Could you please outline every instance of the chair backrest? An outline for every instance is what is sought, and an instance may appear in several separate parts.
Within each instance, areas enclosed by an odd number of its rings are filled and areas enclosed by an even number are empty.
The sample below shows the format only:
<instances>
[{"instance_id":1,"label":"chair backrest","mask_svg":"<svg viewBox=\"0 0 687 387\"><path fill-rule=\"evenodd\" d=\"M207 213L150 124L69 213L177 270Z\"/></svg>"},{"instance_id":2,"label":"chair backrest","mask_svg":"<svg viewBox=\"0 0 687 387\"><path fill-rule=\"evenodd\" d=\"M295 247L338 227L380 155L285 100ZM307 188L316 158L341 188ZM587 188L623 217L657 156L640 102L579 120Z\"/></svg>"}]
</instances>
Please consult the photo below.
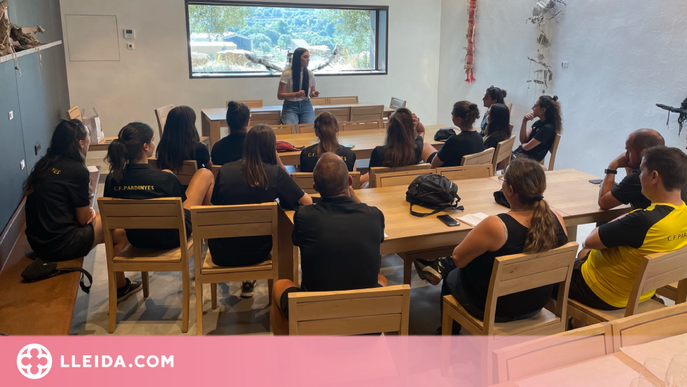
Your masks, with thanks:
<instances>
[{"instance_id":1,"label":"chair backrest","mask_svg":"<svg viewBox=\"0 0 687 387\"><path fill-rule=\"evenodd\" d=\"M318 193L313 187L314 180L312 172L295 172L291 174L291 177L298 186L305 192L309 194ZM353 179L352 186L353 189L360 189L360 177L361 175L359 171L349 172L349 176Z\"/></svg>"},{"instance_id":2,"label":"chair backrest","mask_svg":"<svg viewBox=\"0 0 687 387\"><path fill-rule=\"evenodd\" d=\"M437 169L431 169L427 170L408 170L389 172L375 173L375 187L385 187L403 185L408 185L416 178L421 175L435 173Z\"/></svg>"},{"instance_id":3,"label":"chair backrest","mask_svg":"<svg viewBox=\"0 0 687 387\"><path fill-rule=\"evenodd\" d=\"M460 166L454 167L444 167L436 169L436 173L444 176L450 180L457 180L479 178L485 178L493 176L493 170L492 165L488 164L483 165Z\"/></svg>"},{"instance_id":4,"label":"chair backrest","mask_svg":"<svg viewBox=\"0 0 687 387\"><path fill-rule=\"evenodd\" d=\"M216 179L219 173L219 171L222 165L215 165L213 164L211 168L212 173L213 173L215 179Z\"/></svg>"},{"instance_id":5,"label":"chair backrest","mask_svg":"<svg viewBox=\"0 0 687 387\"><path fill-rule=\"evenodd\" d=\"M687 285L687 246L672 252L652 254L644 257L641 262L639 268L630 296L626 310L625 316L632 316L637 309L639 304L639 299L641 295L659 288L674 282L679 282L678 289L683 288Z\"/></svg>"},{"instance_id":6,"label":"chair backrest","mask_svg":"<svg viewBox=\"0 0 687 387\"><path fill-rule=\"evenodd\" d=\"M345 291L317 292L291 292L288 297L289 307L289 335L352 335L383 332L397 332L401 335L408 335L410 290L409 284L393 286Z\"/></svg>"},{"instance_id":7,"label":"chair backrest","mask_svg":"<svg viewBox=\"0 0 687 387\"><path fill-rule=\"evenodd\" d=\"M358 96L341 96L337 97L327 97L327 101L329 105L355 104L359 103L358 102Z\"/></svg>"},{"instance_id":8,"label":"chair backrest","mask_svg":"<svg viewBox=\"0 0 687 387\"><path fill-rule=\"evenodd\" d=\"M162 137L167 117L169 113L174 107L174 105L168 105L155 109L156 120L157 120L160 138Z\"/></svg>"},{"instance_id":9,"label":"chair backrest","mask_svg":"<svg viewBox=\"0 0 687 387\"><path fill-rule=\"evenodd\" d=\"M251 112L251 125L263 124L272 125L281 125L281 113L278 111L268 111L266 112Z\"/></svg>"},{"instance_id":10,"label":"chair backrest","mask_svg":"<svg viewBox=\"0 0 687 387\"><path fill-rule=\"evenodd\" d=\"M561 138L561 134L556 134L554 141L550 149L550 157L548 166L548 170L553 170L554 165L557 151ZM544 159L540 160L540 164L544 165Z\"/></svg>"},{"instance_id":11,"label":"chair backrest","mask_svg":"<svg viewBox=\"0 0 687 387\"><path fill-rule=\"evenodd\" d=\"M376 120L382 120L384 111L384 105L380 105L362 106L351 106L350 121Z\"/></svg>"},{"instance_id":12,"label":"chair backrest","mask_svg":"<svg viewBox=\"0 0 687 387\"><path fill-rule=\"evenodd\" d=\"M341 122L340 125L343 131L359 130L378 129L384 129L384 123L383 119L373 119L371 120L355 121Z\"/></svg>"},{"instance_id":13,"label":"chair backrest","mask_svg":"<svg viewBox=\"0 0 687 387\"><path fill-rule=\"evenodd\" d=\"M507 108L508 106L509 111L512 111L513 103L511 102L507 103L506 104Z\"/></svg>"},{"instance_id":14,"label":"chair backrest","mask_svg":"<svg viewBox=\"0 0 687 387\"><path fill-rule=\"evenodd\" d=\"M283 125L270 125L270 126L273 130L276 136L277 135L290 134L294 134L294 125L285 125L281 124Z\"/></svg>"},{"instance_id":15,"label":"chair backrest","mask_svg":"<svg viewBox=\"0 0 687 387\"><path fill-rule=\"evenodd\" d=\"M351 107L329 107L325 106L323 107L315 107L315 116L317 116L323 112L327 111L334 115L338 122L346 121L350 121L350 115Z\"/></svg>"},{"instance_id":16,"label":"chair backrest","mask_svg":"<svg viewBox=\"0 0 687 387\"><path fill-rule=\"evenodd\" d=\"M391 101L390 102L389 107L395 110L396 109L401 108L405 108L406 106L407 101L395 97L391 97Z\"/></svg>"},{"instance_id":17,"label":"chair backrest","mask_svg":"<svg viewBox=\"0 0 687 387\"><path fill-rule=\"evenodd\" d=\"M498 169L498 164L505 160L503 168L508 165L512 154L512 150L515 139L514 135L507 139L502 141L497 144L493 157L492 166L495 174Z\"/></svg>"},{"instance_id":18,"label":"chair backrest","mask_svg":"<svg viewBox=\"0 0 687 387\"><path fill-rule=\"evenodd\" d=\"M304 133L314 133L314 124L296 124L296 132L297 134Z\"/></svg>"},{"instance_id":19,"label":"chair backrest","mask_svg":"<svg viewBox=\"0 0 687 387\"><path fill-rule=\"evenodd\" d=\"M261 99L257 100L244 100L238 101L236 102L241 102L245 104L250 108L262 108L263 106L263 100ZM227 105L228 107L228 103L232 101L227 101Z\"/></svg>"},{"instance_id":20,"label":"chair backrest","mask_svg":"<svg viewBox=\"0 0 687 387\"><path fill-rule=\"evenodd\" d=\"M461 166L472 165L477 165L492 164L493 156L495 150L494 148L490 148L481 152L464 156L462 157Z\"/></svg>"},{"instance_id":21,"label":"chair backrest","mask_svg":"<svg viewBox=\"0 0 687 387\"><path fill-rule=\"evenodd\" d=\"M77 119L79 120L83 120L80 110L78 106L74 106L67 110L67 115L69 120Z\"/></svg>"},{"instance_id":22,"label":"chair backrest","mask_svg":"<svg viewBox=\"0 0 687 387\"><path fill-rule=\"evenodd\" d=\"M327 97L312 97L314 98L310 98L311 104L314 106L325 105L329 104L327 102Z\"/></svg>"},{"instance_id":23,"label":"chair backrest","mask_svg":"<svg viewBox=\"0 0 687 387\"><path fill-rule=\"evenodd\" d=\"M645 343L658 339L687 333L687 303L683 303L646 312L612 321L611 324L613 332L613 341L614 351L619 351L621 347Z\"/></svg>"},{"instance_id":24,"label":"chair backrest","mask_svg":"<svg viewBox=\"0 0 687 387\"><path fill-rule=\"evenodd\" d=\"M576 242L570 242L565 245L542 253L528 254L518 254L496 257L494 263L485 307L484 322L485 335L493 335L495 311L498 297L507 295L558 283L559 289L557 301L555 314L559 317L560 332L565 331L566 323L567 302L569 285L578 246ZM537 332L531 332L535 336Z\"/></svg>"},{"instance_id":25,"label":"chair backrest","mask_svg":"<svg viewBox=\"0 0 687 387\"><path fill-rule=\"evenodd\" d=\"M609 354L613 352L611 323L600 323L536 339L494 350L495 382L499 383L522 378Z\"/></svg>"},{"instance_id":26,"label":"chair backrest","mask_svg":"<svg viewBox=\"0 0 687 387\"><path fill-rule=\"evenodd\" d=\"M180 170L174 172L177 177L182 185L189 185L191 180L193 176L197 171L197 164L196 160L185 160ZM159 170L157 163L157 158L148 158L148 164L154 168Z\"/></svg>"},{"instance_id":27,"label":"chair backrest","mask_svg":"<svg viewBox=\"0 0 687 387\"><path fill-rule=\"evenodd\" d=\"M422 164L417 164L401 167L392 168L388 167L373 167L369 169L369 187L372 188L376 187L375 179L377 174L382 173L394 172L399 171L425 171L422 173L431 173L431 164L425 163L420 163Z\"/></svg>"}]
</instances>

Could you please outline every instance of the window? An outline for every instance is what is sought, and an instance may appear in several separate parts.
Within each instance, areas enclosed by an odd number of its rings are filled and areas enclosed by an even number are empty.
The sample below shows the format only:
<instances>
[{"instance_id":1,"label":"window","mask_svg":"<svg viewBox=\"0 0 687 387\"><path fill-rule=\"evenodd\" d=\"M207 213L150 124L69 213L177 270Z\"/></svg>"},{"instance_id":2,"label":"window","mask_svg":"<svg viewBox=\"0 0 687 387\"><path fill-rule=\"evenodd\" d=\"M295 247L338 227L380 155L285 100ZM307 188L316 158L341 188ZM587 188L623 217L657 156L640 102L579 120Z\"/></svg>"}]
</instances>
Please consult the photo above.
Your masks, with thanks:
<instances>
[{"instance_id":1,"label":"window","mask_svg":"<svg viewBox=\"0 0 687 387\"><path fill-rule=\"evenodd\" d=\"M388 6L356 6L322 5L282 4L186 0L189 65L190 78L250 76L279 76L284 69L289 67L292 53L298 47L308 48L310 55L310 69L318 75L369 74L387 74L387 46Z\"/></svg>"}]
</instances>

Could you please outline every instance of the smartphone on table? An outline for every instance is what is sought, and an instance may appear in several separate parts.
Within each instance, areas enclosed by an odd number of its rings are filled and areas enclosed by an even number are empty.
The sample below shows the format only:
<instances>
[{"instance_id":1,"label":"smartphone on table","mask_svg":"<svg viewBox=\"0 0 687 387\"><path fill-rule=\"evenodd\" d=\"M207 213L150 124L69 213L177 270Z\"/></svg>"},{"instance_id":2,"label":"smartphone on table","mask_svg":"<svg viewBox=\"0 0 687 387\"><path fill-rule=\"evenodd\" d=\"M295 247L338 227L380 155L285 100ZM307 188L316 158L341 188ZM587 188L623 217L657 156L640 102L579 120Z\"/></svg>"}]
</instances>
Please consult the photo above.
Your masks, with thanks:
<instances>
[{"instance_id":1,"label":"smartphone on table","mask_svg":"<svg viewBox=\"0 0 687 387\"><path fill-rule=\"evenodd\" d=\"M437 218L450 227L457 226L461 225L460 224L457 220L449 215L438 215Z\"/></svg>"},{"instance_id":2,"label":"smartphone on table","mask_svg":"<svg viewBox=\"0 0 687 387\"><path fill-rule=\"evenodd\" d=\"M592 179L588 181L591 183L594 184L601 184L603 180L604 179Z\"/></svg>"}]
</instances>

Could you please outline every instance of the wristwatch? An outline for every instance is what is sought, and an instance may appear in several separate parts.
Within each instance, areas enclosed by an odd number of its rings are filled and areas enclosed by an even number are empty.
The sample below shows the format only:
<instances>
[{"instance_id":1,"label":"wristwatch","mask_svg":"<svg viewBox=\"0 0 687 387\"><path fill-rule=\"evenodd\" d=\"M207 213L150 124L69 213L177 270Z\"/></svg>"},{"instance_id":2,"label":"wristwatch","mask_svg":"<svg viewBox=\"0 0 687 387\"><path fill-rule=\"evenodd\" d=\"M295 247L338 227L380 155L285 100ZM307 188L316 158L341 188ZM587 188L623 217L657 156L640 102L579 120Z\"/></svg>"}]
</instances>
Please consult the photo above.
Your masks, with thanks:
<instances>
[{"instance_id":1,"label":"wristwatch","mask_svg":"<svg viewBox=\"0 0 687 387\"><path fill-rule=\"evenodd\" d=\"M617 174L617 170L609 169L608 168L604 170L604 173L607 174Z\"/></svg>"}]
</instances>

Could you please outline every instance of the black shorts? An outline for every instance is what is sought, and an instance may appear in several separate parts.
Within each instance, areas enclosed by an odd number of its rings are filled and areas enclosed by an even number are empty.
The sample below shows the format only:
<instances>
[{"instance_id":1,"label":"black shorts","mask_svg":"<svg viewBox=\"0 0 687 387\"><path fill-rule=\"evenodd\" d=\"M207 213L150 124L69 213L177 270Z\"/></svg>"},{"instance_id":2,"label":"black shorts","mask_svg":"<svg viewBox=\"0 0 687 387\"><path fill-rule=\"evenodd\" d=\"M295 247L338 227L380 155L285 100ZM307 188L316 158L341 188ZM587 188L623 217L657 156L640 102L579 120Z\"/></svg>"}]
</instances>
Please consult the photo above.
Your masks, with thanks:
<instances>
[{"instance_id":1,"label":"black shorts","mask_svg":"<svg viewBox=\"0 0 687 387\"><path fill-rule=\"evenodd\" d=\"M77 227L76 232L67 242L66 245L58 249L52 249L34 248L34 251L38 257L46 261L57 262L66 261L86 256L92 249L95 237L93 223L88 224Z\"/></svg>"},{"instance_id":2,"label":"black shorts","mask_svg":"<svg viewBox=\"0 0 687 387\"><path fill-rule=\"evenodd\" d=\"M584 257L576 260L574 266L570 286L568 298L579 302L593 308L603 310L612 310L623 309L621 308L612 306L604 301L596 295L586 282L581 272L581 266L585 263L588 258L589 254ZM558 284L556 284L553 289L552 296L555 300L557 298L558 290Z\"/></svg>"},{"instance_id":3,"label":"black shorts","mask_svg":"<svg viewBox=\"0 0 687 387\"><path fill-rule=\"evenodd\" d=\"M131 245L139 248L162 249L170 249L180 247L179 234L177 229L130 229L126 231L128 240ZM184 209L185 226L187 239L192 235L192 223L190 210Z\"/></svg>"},{"instance_id":4,"label":"black shorts","mask_svg":"<svg viewBox=\"0 0 687 387\"><path fill-rule=\"evenodd\" d=\"M438 152L433 152L433 153L429 155L426 161L426 163L427 163L431 164L434 158L437 156Z\"/></svg>"},{"instance_id":5,"label":"black shorts","mask_svg":"<svg viewBox=\"0 0 687 387\"><path fill-rule=\"evenodd\" d=\"M297 287L291 287L289 288L285 289L280 298L280 310L288 320L289 315L288 306L288 296L290 293L303 291L303 290Z\"/></svg>"}]
</instances>

